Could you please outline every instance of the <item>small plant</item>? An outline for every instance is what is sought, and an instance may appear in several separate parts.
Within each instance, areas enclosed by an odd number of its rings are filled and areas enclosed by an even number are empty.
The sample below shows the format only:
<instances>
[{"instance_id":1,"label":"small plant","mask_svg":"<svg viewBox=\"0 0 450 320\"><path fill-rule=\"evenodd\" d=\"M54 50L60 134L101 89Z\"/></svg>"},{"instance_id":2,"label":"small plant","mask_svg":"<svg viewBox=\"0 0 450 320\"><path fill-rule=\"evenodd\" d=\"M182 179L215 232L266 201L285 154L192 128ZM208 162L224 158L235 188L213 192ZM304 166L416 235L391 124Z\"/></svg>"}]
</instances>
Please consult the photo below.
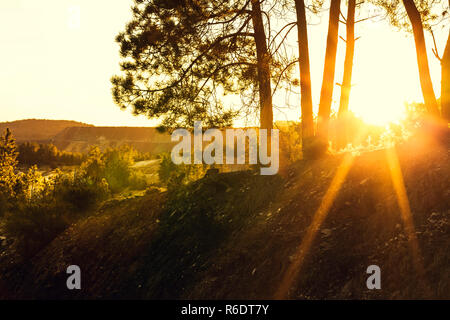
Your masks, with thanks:
<instances>
[{"instance_id":1,"label":"small plant","mask_svg":"<svg viewBox=\"0 0 450 320\"><path fill-rule=\"evenodd\" d=\"M189 165L183 164L177 165L173 163L170 153L165 153L161 155L161 163L158 172L160 183L166 186L170 189L176 188L189 182L194 181L204 176L207 170L208 166L206 165Z\"/></svg>"},{"instance_id":2,"label":"small plant","mask_svg":"<svg viewBox=\"0 0 450 320\"><path fill-rule=\"evenodd\" d=\"M281 126L276 126L280 131L280 156L283 162L292 163L296 161L301 159L301 128L300 124L292 122L287 125Z\"/></svg>"},{"instance_id":3,"label":"small plant","mask_svg":"<svg viewBox=\"0 0 450 320\"><path fill-rule=\"evenodd\" d=\"M85 178L95 184L99 183L104 179L107 183L112 193L118 193L133 185L138 185L142 189L146 187L146 183L142 176L134 175L130 167L134 164L134 159L136 155L136 151L130 147L125 146L115 149L108 149L102 153L98 147L91 148L86 161L82 163L81 168L84 174Z\"/></svg>"},{"instance_id":4,"label":"small plant","mask_svg":"<svg viewBox=\"0 0 450 320\"><path fill-rule=\"evenodd\" d=\"M140 171L133 171L130 176L129 179L129 187L134 190L143 190L147 188L148 184L147 178L146 178L145 174Z\"/></svg>"},{"instance_id":5,"label":"small plant","mask_svg":"<svg viewBox=\"0 0 450 320\"><path fill-rule=\"evenodd\" d=\"M31 169L22 180L26 191L22 196L15 199L5 216L5 227L8 234L17 240L17 247L20 253L26 257L33 255L73 223L81 217L86 215L96 207L108 194L107 183L103 180L96 185L81 175L75 173L66 175L59 171L52 179L46 181Z\"/></svg>"}]
</instances>

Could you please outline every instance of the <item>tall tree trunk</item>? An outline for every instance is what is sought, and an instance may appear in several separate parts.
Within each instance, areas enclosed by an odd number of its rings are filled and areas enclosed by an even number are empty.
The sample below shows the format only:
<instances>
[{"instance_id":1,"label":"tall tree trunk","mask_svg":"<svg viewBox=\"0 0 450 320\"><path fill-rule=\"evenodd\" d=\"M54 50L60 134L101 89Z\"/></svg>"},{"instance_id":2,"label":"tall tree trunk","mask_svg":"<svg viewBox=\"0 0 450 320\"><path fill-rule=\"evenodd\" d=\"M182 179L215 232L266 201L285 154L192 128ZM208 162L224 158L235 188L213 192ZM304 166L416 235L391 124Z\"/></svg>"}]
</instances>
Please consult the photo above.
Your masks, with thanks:
<instances>
[{"instance_id":1,"label":"tall tree trunk","mask_svg":"<svg viewBox=\"0 0 450 320\"><path fill-rule=\"evenodd\" d=\"M337 142L337 147L340 148L344 147L348 142L349 131L348 124L348 120L349 100L351 88L353 65L355 42L355 20L356 0L349 0L348 3L346 25L346 49L344 65L343 79L341 85L341 94L338 115L339 119L338 123Z\"/></svg>"},{"instance_id":2,"label":"tall tree trunk","mask_svg":"<svg viewBox=\"0 0 450 320\"><path fill-rule=\"evenodd\" d=\"M428 113L438 117L439 113L439 110L431 79L426 49L425 36L424 38L423 26L420 14L413 0L402 0L413 29L419 73L422 92Z\"/></svg>"},{"instance_id":3,"label":"tall tree trunk","mask_svg":"<svg viewBox=\"0 0 450 320\"><path fill-rule=\"evenodd\" d=\"M311 142L314 137L314 133L313 112L312 101L311 84L310 67L309 52L308 37L306 17L304 0L295 0L295 4L297 17L298 41L299 55L300 83L301 91L301 112L302 134L302 146L304 157L307 157L307 151Z\"/></svg>"},{"instance_id":4,"label":"tall tree trunk","mask_svg":"<svg viewBox=\"0 0 450 320\"><path fill-rule=\"evenodd\" d=\"M331 108L333 92L335 72L336 57L338 37L340 6L341 0L331 0L328 31L323 76L320 98L318 124L318 134L320 139L324 142L328 140L328 128Z\"/></svg>"},{"instance_id":5,"label":"tall tree trunk","mask_svg":"<svg viewBox=\"0 0 450 320\"><path fill-rule=\"evenodd\" d=\"M260 112L260 129L269 129L273 128L273 120L272 99L271 82L270 59L270 55L268 51L260 3L259 0L252 0L252 19L254 30L257 55L258 82L259 88Z\"/></svg>"},{"instance_id":6,"label":"tall tree trunk","mask_svg":"<svg viewBox=\"0 0 450 320\"><path fill-rule=\"evenodd\" d=\"M354 31L355 23L355 16L356 0L349 0L348 5L348 9L346 23L346 50L344 63L344 67L343 80L341 86L341 92L339 108L339 117L343 116L347 113L348 109L352 75L354 54L355 40L355 35Z\"/></svg>"},{"instance_id":7,"label":"tall tree trunk","mask_svg":"<svg viewBox=\"0 0 450 320\"><path fill-rule=\"evenodd\" d=\"M442 73L441 78L441 106L442 116L447 122L450 122L450 31L449 35L445 49L441 62L441 69Z\"/></svg>"}]
</instances>

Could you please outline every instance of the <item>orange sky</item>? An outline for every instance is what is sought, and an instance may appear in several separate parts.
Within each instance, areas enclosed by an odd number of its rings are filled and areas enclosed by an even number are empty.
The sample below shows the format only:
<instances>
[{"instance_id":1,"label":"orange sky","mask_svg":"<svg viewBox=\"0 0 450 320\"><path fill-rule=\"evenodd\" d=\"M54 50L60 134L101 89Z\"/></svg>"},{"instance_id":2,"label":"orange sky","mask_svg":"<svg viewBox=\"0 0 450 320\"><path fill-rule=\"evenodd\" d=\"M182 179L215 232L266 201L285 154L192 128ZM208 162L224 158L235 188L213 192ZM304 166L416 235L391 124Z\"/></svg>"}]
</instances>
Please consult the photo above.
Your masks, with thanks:
<instances>
[{"instance_id":1,"label":"orange sky","mask_svg":"<svg viewBox=\"0 0 450 320\"><path fill-rule=\"evenodd\" d=\"M143 117L134 117L128 112L121 111L112 101L109 78L118 71L118 47L114 40L116 35L130 18L131 0L46 0L38 2L34 0L14 0L0 3L0 36L2 40L0 55L1 122L27 118L70 119L99 125L124 126L150 126L156 123ZM375 119L382 114L399 114L403 108L403 100L418 101L422 99L418 78L413 38L405 33L396 31L382 22L365 22L357 25L356 34L363 37L357 41L354 68L353 87L350 100L350 108L367 119ZM321 83L325 48L328 11L314 21L319 24L309 27L313 93L314 103L317 107ZM440 89L440 65L431 52L431 41L428 42L430 65L437 97ZM335 83L341 81L345 46L340 40ZM276 112L275 119L299 119L298 107L283 113ZM438 48L443 51L448 33L448 27L437 33ZM279 95L275 100L276 104L283 105L283 98ZM340 88L335 86L335 101L339 98ZM340 34L345 36L345 28L341 25Z\"/></svg>"}]
</instances>

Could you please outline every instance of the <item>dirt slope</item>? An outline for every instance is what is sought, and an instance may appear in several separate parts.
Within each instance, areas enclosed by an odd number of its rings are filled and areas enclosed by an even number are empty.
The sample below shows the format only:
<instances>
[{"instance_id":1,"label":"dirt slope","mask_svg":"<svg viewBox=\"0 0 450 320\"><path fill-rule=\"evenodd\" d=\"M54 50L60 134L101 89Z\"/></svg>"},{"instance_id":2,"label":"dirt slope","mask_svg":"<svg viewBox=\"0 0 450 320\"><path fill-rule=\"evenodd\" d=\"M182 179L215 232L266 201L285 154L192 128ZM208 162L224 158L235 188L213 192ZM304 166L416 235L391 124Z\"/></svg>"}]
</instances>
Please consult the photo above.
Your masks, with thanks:
<instances>
[{"instance_id":1,"label":"dirt slope","mask_svg":"<svg viewBox=\"0 0 450 320\"><path fill-rule=\"evenodd\" d=\"M346 156L336 156L311 163L300 162L282 171L279 177L262 177L249 172L222 174L197 181L173 196L154 190L144 197L111 202L103 207L98 214L72 226L30 261L18 262L12 254L0 261L0 298L135 298L272 299L283 283L287 284L286 297L294 299L323 298L363 299L368 298L450 298L450 204L449 153L448 144L425 139L396 149L413 222L414 230L406 228L396 190L401 183L394 184L386 150L371 152L355 157L334 199L300 265L296 267L299 248L332 181ZM79 264L83 273L83 290L70 293L65 287L65 268L70 264ZM381 267L382 274L382 290L366 289L366 267L375 264ZM294 271L287 282L282 280L290 269ZM418 243L419 253L414 253L414 241Z\"/></svg>"},{"instance_id":2,"label":"dirt slope","mask_svg":"<svg viewBox=\"0 0 450 320\"><path fill-rule=\"evenodd\" d=\"M360 156L355 161L309 250L299 274L293 278L287 297L295 299L318 298L358 299L363 298L450 298L450 210L449 195L450 187L448 149L436 149L431 153L414 153L399 149L401 165L421 255L420 263L425 270L424 275L416 268L393 186L384 150ZM267 209L247 232L238 234L217 254L216 260L202 276L200 281L186 297L191 298L208 298L235 299L258 298L271 299L280 287L283 277L295 259L299 246L303 239L335 171L330 168L330 160L325 160L305 168L292 168L281 196L273 206ZM369 291L366 287L366 267L374 264L380 266L382 273L382 290Z\"/></svg>"}]
</instances>

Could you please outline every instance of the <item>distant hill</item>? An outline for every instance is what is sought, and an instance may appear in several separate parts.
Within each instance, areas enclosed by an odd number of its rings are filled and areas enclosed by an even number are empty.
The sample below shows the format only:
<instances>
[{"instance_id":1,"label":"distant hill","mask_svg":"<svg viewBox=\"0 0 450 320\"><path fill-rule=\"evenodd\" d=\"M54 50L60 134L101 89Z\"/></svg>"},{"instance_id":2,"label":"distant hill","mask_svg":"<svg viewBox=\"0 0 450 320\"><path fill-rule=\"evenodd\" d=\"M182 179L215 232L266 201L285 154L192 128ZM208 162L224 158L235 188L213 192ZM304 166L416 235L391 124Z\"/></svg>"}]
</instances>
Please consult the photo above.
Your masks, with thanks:
<instances>
[{"instance_id":1,"label":"distant hill","mask_svg":"<svg viewBox=\"0 0 450 320\"><path fill-rule=\"evenodd\" d=\"M75 152L88 152L91 146L96 145L103 149L110 147L118 147L124 145L129 145L142 152L148 152L157 153L171 151L173 144L169 134L158 132L156 128L150 127L98 127L80 122L63 120L46 120L31 119L9 122L0 123L0 131L3 132L8 128L12 131L14 137L18 143L27 142L52 143L61 150Z\"/></svg>"},{"instance_id":2,"label":"distant hill","mask_svg":"<svg viewBox=\"0 0 450 320\"><path fill-rule=\"evenodd\" d=\"M75 121L61 120L52 120L30 119L25 120L21 120L9 122L4 122L0 123L0 132L3 133L8 128L12 131L14 138L19 142L23 142L27 141L34 142L43 142L51 139L56 135L65 129L71 127L94 127L91 125Z\"/></svg>"}]
</instances>

